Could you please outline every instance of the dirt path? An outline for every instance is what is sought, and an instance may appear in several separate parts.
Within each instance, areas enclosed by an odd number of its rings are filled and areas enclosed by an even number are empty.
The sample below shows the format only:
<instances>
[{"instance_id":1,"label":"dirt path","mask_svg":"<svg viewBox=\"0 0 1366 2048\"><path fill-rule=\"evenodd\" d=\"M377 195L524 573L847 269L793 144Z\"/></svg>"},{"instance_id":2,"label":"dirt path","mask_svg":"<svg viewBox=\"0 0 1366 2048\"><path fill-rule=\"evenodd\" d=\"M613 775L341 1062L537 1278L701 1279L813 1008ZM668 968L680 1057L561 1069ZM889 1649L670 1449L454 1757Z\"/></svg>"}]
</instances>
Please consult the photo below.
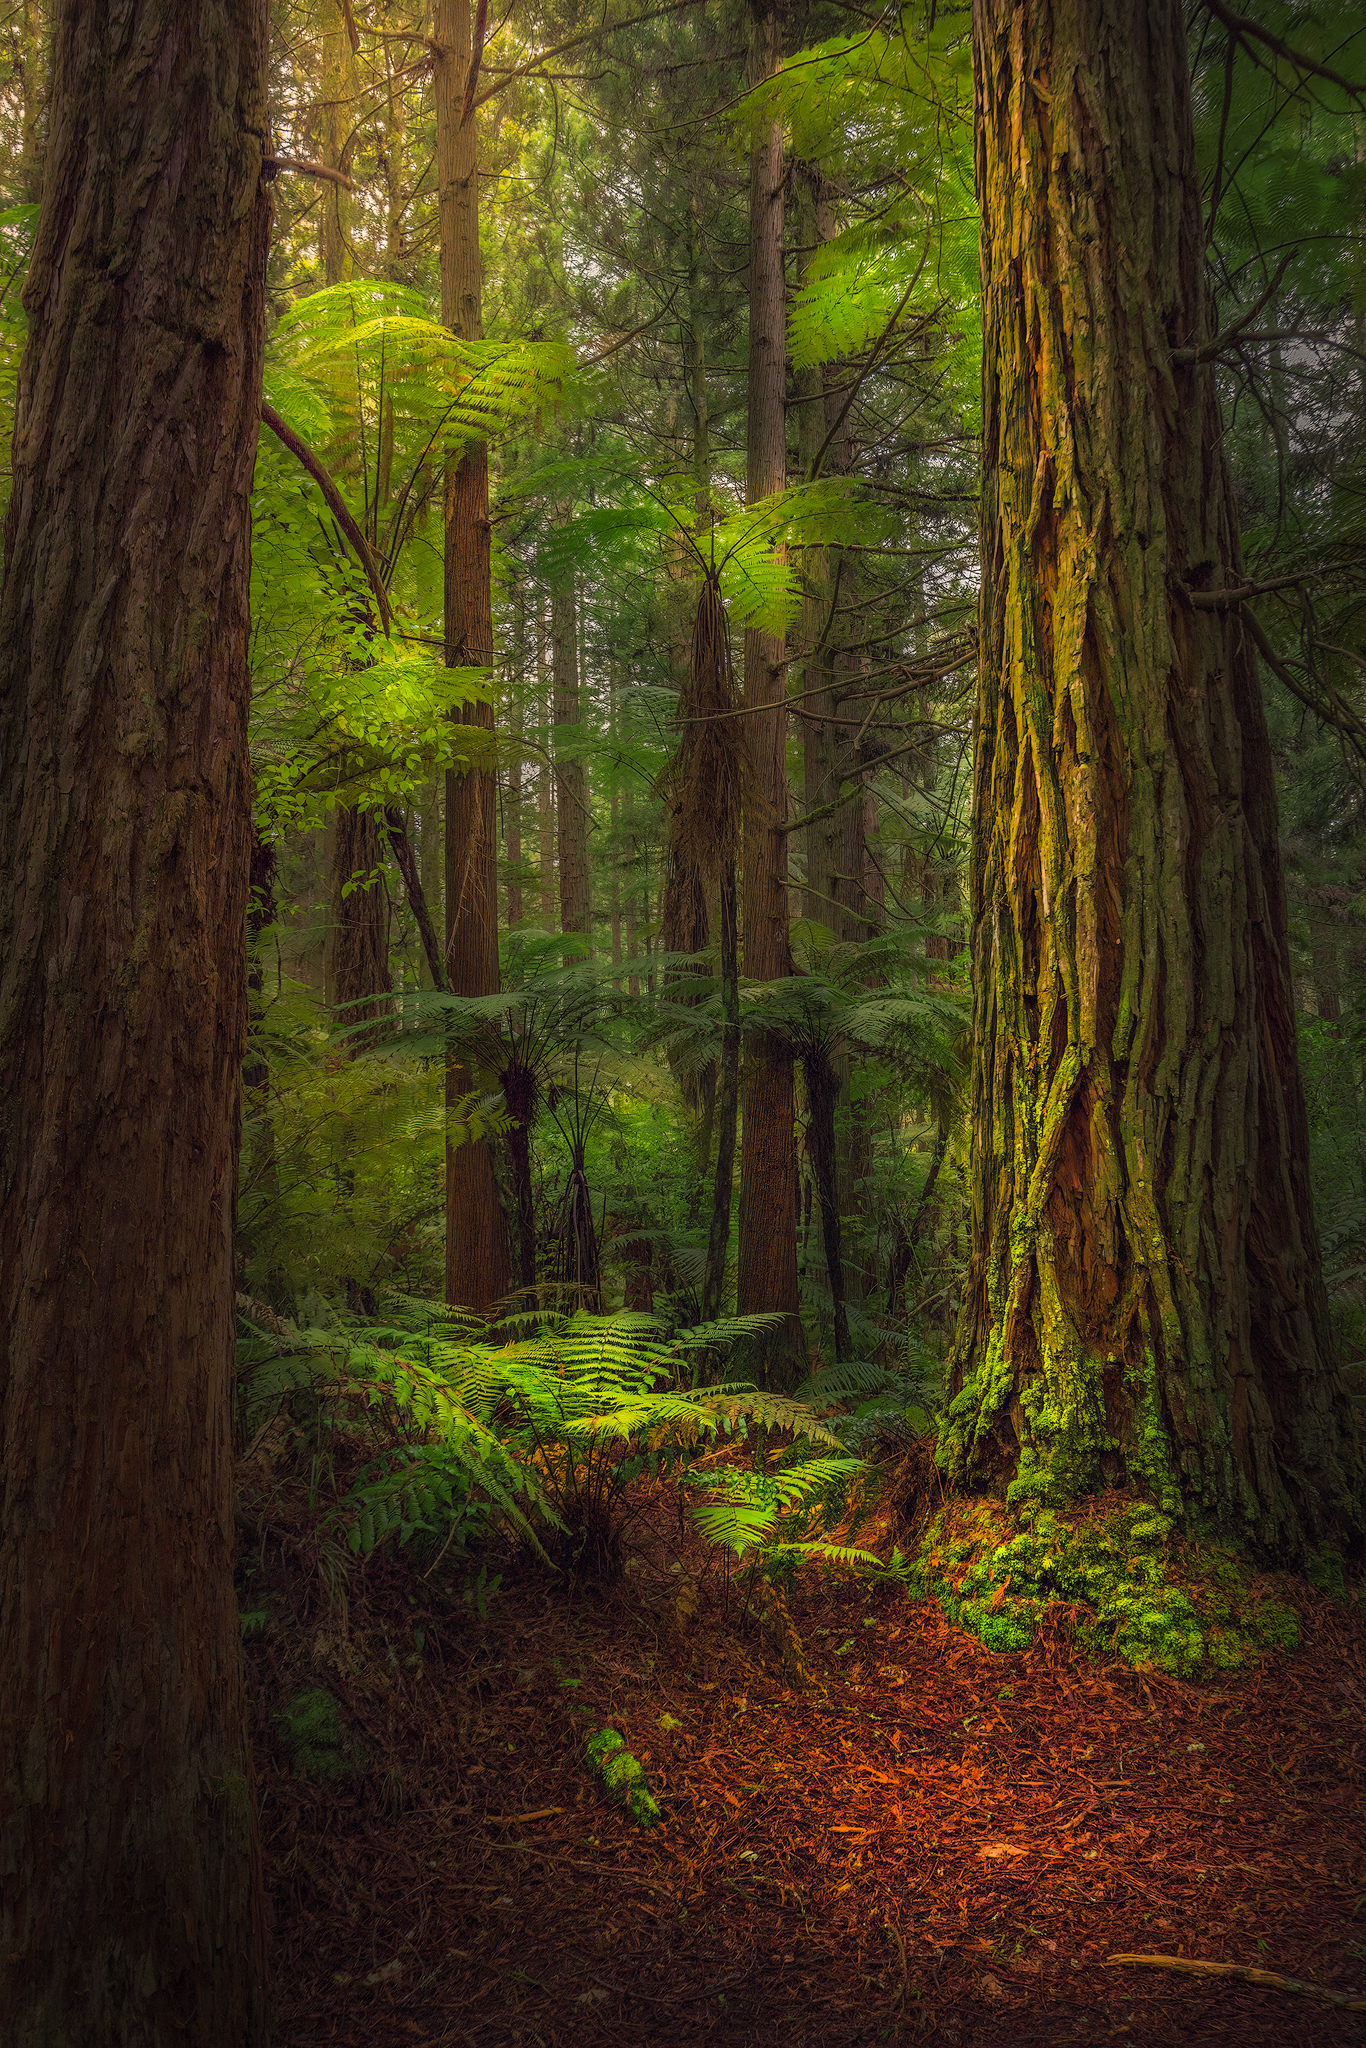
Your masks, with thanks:
<instances>
[{"instance_id":1,"label":"dirt path","mask_svg":"<svg viewBox=\"0 0 1366 2048\"><path fill-rule=\"evenodd\" d=\"M1256 1965L1339 1990L1366 1991L1366 1623L1298 1588L1304 1642L1297 1656L1213 1686L1189 1686L1075 1658L1065 1633L1025 1654L998 1657L896 1591L814 1578L792 1605L812 1670L805 1694L763 1668L757 1634L713 1583L688 1633L672 1617L678 1577L641 1561L606 1598L527 1567L510 1571L484 1622L398 1561L371 1567L344 1638L330 1620L279 1623L251 1653L280 2027L283 2048L416 2048L710 2043L723 2048L839 2048L862 2043L1033 2044L1329 2044L1366 2042L1366 2018L1263 1990L1104 1967L1111 1952L1159 1952ZM298 1685L327 1686L342 1701L370 1756L360 1786L324 1789L293 1776L273 1717ZM581 1759L584 1735L612 1725L646 1767L666 1818L648 1834L602 1801ZM304 1583L278 1578L275 1598L300 1613Z\"/></svg>"}]
</instances>

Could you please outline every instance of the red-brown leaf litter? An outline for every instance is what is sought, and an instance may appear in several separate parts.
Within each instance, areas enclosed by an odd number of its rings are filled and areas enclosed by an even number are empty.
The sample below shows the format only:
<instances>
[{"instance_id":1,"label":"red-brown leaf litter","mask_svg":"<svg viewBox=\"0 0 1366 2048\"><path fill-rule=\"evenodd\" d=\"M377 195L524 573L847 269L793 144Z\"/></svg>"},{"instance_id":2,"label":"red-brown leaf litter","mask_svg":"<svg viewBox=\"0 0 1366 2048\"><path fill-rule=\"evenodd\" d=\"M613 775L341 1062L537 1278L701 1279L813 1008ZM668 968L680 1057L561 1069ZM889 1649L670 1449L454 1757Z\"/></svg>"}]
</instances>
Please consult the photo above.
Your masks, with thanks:
<instances>
[{"instance_id":1,"label":"red-brown leaf litter","mask_svg":"<svg viewBox=\"0 0 1366 2048\"><path fill-rule=\"evenodd\" d=\"M643 2042L742 2048L842 2048L863 2043L1034 2044L1342 2044L1366 2041L1366 2015L1238 1983L1106 1966L1113 1953L1153 1953L1257 1966L1339 1993L1366 1994L1366 1839L1363 1828L1366 1621L1353 1609L1285 1581L1303 1631L1297 1654L1198 1685L1087 1659L1072 1645L1066 1613L1028 1653L993 1655L926 1602L850 1577L806 1571L789 1596L811 1682L791 1686L739 1578L680 1528L676 1501L661 1487L633 1524L625 1571L607 1588L510 1556L482 1620L446 1559L422 1575L402 1554L381 1553L353 1577L345 1617L293 1545L265 1539L263 1574L280 1617L250 1654L279 2038L286 2048L558 2048ZM337 1788L296 1775L278 1716L294 1690L331 1690L369 1755L364 1778ZM664 1817L647 1832L601 1794L582 1753L589 1734L614 1727L644 1767Z\"/></svg>"}]
</instances>

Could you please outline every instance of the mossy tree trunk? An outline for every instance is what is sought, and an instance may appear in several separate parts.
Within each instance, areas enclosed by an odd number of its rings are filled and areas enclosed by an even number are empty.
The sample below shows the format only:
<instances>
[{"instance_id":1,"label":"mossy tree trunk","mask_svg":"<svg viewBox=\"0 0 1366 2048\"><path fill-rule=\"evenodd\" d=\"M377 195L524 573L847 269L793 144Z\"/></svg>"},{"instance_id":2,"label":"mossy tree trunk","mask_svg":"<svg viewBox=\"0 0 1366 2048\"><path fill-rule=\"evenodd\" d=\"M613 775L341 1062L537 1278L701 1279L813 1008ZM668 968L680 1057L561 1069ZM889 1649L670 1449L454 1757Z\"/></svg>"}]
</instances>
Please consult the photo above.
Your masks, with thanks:
<instances>
[{"instance_id":1,"label":"mossy tree trunk","mask_svg":"<svg viewBox=\"0 0 1366 2048\"><path fill-rule=\"evenodd\" d=\"M1181 10L1174 0L978 0L974 23L985 333L981 632L972 883L973 1008L973 1253L940 1458L959 1480L1061 1498L1119 1480L1214 1519L1264 1552L1283 1554L1360 1528L1362 1493L1353 1417L1332 1353L1309 1184L1305 1112L1297 1065L1272 767L1252 646L1226 592L1243 582L1213 369L1192 357L1213 332Z\"/></svg>"},{"instance_id":2,"label":"mossy tree trunk","mask_svg":"<svg viewBox=\"0 0 1366 2048\"><path fill-rule=\"evenodd\" d=\"M0 2038L8 2047L249 2048L266 2040L264 1914L232 1559L233 1230L245 1023L250 804L247 739L250 500L260 406L270 202L261 164L268 123L266 0L135 0L115 10L68 0L56 11L49 158L25 301L30 323L18 388L0 629Z\"/></svg>"}]
</instances>

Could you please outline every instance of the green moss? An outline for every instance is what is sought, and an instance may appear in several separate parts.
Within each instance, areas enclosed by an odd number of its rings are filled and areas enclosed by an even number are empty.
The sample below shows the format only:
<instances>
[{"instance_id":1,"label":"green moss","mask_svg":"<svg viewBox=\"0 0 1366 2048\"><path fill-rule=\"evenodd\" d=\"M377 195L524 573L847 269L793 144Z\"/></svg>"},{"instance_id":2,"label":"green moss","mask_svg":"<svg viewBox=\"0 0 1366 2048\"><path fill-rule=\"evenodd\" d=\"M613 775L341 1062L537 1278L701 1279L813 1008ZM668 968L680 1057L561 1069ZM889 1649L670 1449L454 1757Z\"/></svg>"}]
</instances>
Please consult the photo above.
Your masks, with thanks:
<instances>
[{"instance_id":1,"label":"green moss","mask_svg":"<svg viewBox=\"0 0 1366 2048\"><path fill-rule=\"evenodd\" d=\"M306 1776L321 1780L339 1781L363 1776L368 1761L364 1750L344 1722L338 1700L324 1689L297 1692L279 1717L293 1750L296 1768Z\"/></svg>"},{"instance_id":2,"label":"green moss","mask_svg":"<svg viewBox=\"0 0 1366 2048\"><path fill-rule=\"evenodd\" d=\"M1286 1606L1254 1597L1248 1575L1224 1553L1178 1541L1173 1520L1144 1501L1123 1500L1100 1514L1065 1516L1026 1493L1008 1502L957 1503L934 1521L916 1562L926 1587L952 1621L972 1631L987 1647L1000 1652L1022 1649L1033 1639L1046 1608L1057 1602L1067 1607L1082 1644L1096 1654L1187 1676L1206 1668L1234 1668L1267 1650L1289 1651L1299 1639L1295 1615Z\"/></svg>"},{"instance_id":3,"label":"green moss","mask_svg":"<svg viewBox=\"0 0 1366 2048\"><path fill-rule=\"evenodd\" d=\"M617 1803L623 1805L641 1826L652 1826L660 1817L660 1809L649 1789L644 1770L637 1759L626 1749L622 1736L614 1729L603 1729L589 1738L586 1753L608 1795Z\"/></svg>"}]
</instances>

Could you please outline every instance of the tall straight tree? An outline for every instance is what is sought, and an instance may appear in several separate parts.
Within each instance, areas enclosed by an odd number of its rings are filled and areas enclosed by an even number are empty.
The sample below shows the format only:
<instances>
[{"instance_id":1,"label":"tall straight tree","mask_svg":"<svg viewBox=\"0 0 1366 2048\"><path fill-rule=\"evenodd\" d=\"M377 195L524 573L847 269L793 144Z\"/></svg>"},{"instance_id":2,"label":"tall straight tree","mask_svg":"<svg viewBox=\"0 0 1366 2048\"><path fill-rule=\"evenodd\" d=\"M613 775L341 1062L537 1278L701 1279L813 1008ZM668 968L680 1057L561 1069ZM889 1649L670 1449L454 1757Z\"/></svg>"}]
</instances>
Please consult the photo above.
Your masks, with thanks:
<instances>
[{"instance_id":1,"label":"tall straight tree","mask_svg":"<svg viewBox=\"0 0 1366 2048\"><path fill-rule=\"evenodd\" d=\"M437 128L442 321L464 341L482 341L482 275L478 231L477 116L473 108L478 67L468 0L436 0L433 16ZM479 996L498 991L496 788L491 739L483 744L488 759L465 773L447 773L445 882L448 985L456 995ZM445 653L447 666L493 667L488 449L477 441L449 466L445 483ZM488 1142L481 1140L451 1147L447 1157L447 1301L483 1312L509 1291L511 1254ZM447 1070L447 1101L452 1105L478 1085L478 1075L453 1060ZM492 732L493 714L486 705L467 705L461 721Z\"/></svg>"},{"instance_id":2,"label":"tall straight tree","mask_svg":"<svg viewBox=\"0 0 1366 2048\"><path fill-rule=\"evenodd\" d=\"M392 1011L388 937L388 901L382 879L383 855L379 825L372 809L342 805L337 810L329 840L331 859L327 984L332 1002L341 1007L341 1023L352 1026L375 1021L381 1036ZM321 163L347 176L355 152L356 26L345 0L321 0L323 71L319 127ZM319 194L321 258L325 284L331 287L354 274L348 191L344 186L325 180ZM353 1051L374 1040L367 1031L348 1040Z\"/></svg>"},{"instance_id":3,"label":"tall straight tree","mask_svg":"<svg viewBox=\"0 0 1366 2048\"><path fill-rule=\"evenodd\" d=\"M26 301L31 322L18 394L0 631L0 1640L0 2037L11 2047L184 2043L235 2048L265 2040L263 1915L232 1558L233 1215L244 1037L250 798L247 750L249 509L259 414L270 197L262 180L266 111L266 0L137 0L117 10L65 0L57 15L48 166Z\"/></svg>"},{"instance_id":4,"label":"tall straight tree","mask_svg":"<svg viewBox=\"0 0 1366 2048\"><path fill-rule=\"evenodd\" d=\"M552 591L551 612L553 710L556 737L557 824L561 930L591 939L591 910L588 847L588 775L580 755L581 688L578 606L574 575L568 571Z\"/></svg>"},{"instance_id":5,"label":"tall straight tree","mask_svg":"<svg viewBox=\"0 0 1366 2048\"><path fill-rule=\"evenodd\" d=\"M1059 1498L1116 1479L1215 1518L1266 1553L1362 1530L1362 1485L1352 1410L1332 1354L1309 1183L1272 769L1253 648L1238 607L1243 578L1210 345L1214 335L1180 0L977 0L974 24L985 334L981 634L972 886L974 1004L972 1261L941 1455L960 1477Z\"/></svg>"},{"instance_id":6,"label":"tall straight tree","mask_svg":"<svg viewBox=\"0 0 1366 2048\"><path fill-rule=\"evenodd\" d=\"M741 1085L742 1125L737 1302L739 1313L782 1310L788 1318L767 1345L772 1370L780 1377L795 1364L801 1339L796 1252L797 1171L792 1047L778 1034L754 1033L746 1050ZM744 724L753 777L744 807L742 922L745 972L752 979L769 981L791 974L787 885L786 699L783 638L751 627L744 635ZM783 260L784 182L782 126L775 120L760 126L751 154L746 502L751 505L785 488L785 414L786 315ZM754 85L775 74L781 64L781 17L777 0L756 0L751 29L749 80Z\"/></svg>"}]
</instances>

